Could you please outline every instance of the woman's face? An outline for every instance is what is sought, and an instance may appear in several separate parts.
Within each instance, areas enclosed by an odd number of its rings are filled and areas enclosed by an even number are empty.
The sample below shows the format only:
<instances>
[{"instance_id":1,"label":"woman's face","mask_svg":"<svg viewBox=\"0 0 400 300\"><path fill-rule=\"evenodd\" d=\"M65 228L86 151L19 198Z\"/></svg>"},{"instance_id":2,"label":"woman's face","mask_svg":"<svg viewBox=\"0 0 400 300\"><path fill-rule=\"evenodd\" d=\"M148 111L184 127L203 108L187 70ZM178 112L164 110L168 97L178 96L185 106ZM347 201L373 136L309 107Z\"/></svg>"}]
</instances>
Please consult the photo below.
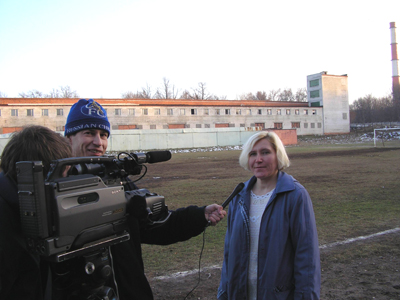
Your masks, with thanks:
<instances>
[{"instance_id":1,"label":"woman's face","mask_svg":"<svg viewBox=\"0 0 400 300\"><path fill-rule=\"evenodd\" d=\"M278 162L276 152L273 147L271 143L266 139L262 139L256 143L253 147L249 154L249 168L258 179L267 180L276 176L278 172Z\"/></svg>"}]
</instances>

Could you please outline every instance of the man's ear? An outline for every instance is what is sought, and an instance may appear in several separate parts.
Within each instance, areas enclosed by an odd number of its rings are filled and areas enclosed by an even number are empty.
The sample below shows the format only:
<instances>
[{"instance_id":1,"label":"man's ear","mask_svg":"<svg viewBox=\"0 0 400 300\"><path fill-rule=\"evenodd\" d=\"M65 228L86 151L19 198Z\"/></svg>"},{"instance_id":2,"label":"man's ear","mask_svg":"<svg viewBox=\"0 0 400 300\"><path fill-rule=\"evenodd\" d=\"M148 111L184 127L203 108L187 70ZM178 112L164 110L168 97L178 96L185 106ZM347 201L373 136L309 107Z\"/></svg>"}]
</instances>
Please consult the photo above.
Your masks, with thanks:
<instances>
[{"instance_id":1,"label":"man's ear","mask_svg":"<svg viewBox=\"0 0 400 300\"><path fill-rule=\"evenodd\" d=\"M66 138L70 145L72 145L72 142L71 135L67 135L69 136L66 136Z\"/></svg>"}]
</instances>

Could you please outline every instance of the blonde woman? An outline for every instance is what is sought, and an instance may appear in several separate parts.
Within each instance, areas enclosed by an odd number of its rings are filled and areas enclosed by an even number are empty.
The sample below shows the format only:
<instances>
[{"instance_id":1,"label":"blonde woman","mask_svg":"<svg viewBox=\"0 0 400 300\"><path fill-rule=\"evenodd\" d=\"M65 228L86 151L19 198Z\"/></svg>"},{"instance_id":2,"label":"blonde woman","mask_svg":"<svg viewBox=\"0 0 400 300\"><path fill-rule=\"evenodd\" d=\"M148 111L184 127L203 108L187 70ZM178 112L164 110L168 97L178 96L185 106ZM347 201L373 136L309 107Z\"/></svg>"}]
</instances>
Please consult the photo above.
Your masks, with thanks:
<instances>
[{"instance_id":1,"label":"blonde woman","mask_svg":"<svg viewBox=\"0 0 400 300\"><path fill-rule=\"evenodd\" d=\"M250 299L254 300L277 299L319 299L320 289L320 258L315 218L311 200L307 191L296 179L281 170L289 166L290 162L282 142L274 132L262 131L252 136L244 145L239 160L240 166L254 174L245 184L245 188L232 200L229 206L228 217L228 226L225 239L224 258L220 285L218 291L218 299Z\"/></svg>"}]
</instances>

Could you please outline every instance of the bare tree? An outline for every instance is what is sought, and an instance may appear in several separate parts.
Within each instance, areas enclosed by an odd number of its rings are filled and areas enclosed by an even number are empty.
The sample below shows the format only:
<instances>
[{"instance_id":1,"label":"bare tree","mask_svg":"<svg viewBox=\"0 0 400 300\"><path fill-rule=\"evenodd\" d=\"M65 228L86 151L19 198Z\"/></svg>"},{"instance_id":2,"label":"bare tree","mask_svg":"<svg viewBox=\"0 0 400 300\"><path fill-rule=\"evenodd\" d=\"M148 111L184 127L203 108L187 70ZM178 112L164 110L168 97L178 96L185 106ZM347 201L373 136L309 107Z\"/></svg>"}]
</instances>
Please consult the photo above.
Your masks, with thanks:
<instances>
[{"instance_id":1,"label":"bare tree","mask_svg":"<svg viewBox=\"0 0 400 300\"><path fill-rule=\"evenodd\" d=\"M79 96L76 91L72 91L70 87L71 86L64 86L66 87L60 86L60 88L61 92L59 93L62 99L63 98L78 98Z\"/></svg>"},{"instance_id":2,"label":"bare tree","mask_svg":"<svg viewBox=\"0 0 400 300\"><path fill-rule=\"evenodd\" d=\"M267 94L265 91L257 91L256 96L255 95L256 100L264 100L264 101L268 99Z\"/></svg>"},{"instance_id":3,"label":"bare tree","mask_svg":"<svg viewBox=\"0 0 400 300\"><path fill-rule=\"evenodd\" d=\"M307 102L307 92L306 88L299 88L296 92L295 97L294 95L295 101L300 102Z\"/></svg>"},{"instance_id":4,"label":"bare tree","mask_svg":"<svg viewBox=\"0 0 400 300\"><path fill-rule=\"evenodd\" d=\"M146 87L142 87L142 91L140 93L142 99L152 99L152 93L151 88L147 83Z\"/></svg>"},{"instance_id":5,"label":"bare tree","mask_svg":"<svg viewBox=\"0 0 400 300\"><path fill-rule=\"evenodd\" d=\"M61 98L60 95L60 91L58 89L54 89L53 87L53 89L50 93L45 96L48 98Z\"/></svg>"},{"instance_id":6,"label":"bare tree","mask_svg":"<svg viewBox=\"0 0 400 300\"><path fill-rule=\"evenodd\" d=\"M41 98L43 97L43 93L37 90L32 90L25 93L19 93L19 96L22 98Z\"/></svg>"},{"instance_id":7,"label":"bare tree","mask_svg":"<svg viewBox=\"0 0 400 300\"><path fill-rule=\"evenodd\" d=\"M192 99L192 96L188 90L184 90L181 94L179 98L180 99Z\"/></svg>"},{"instance_id":8,"label":"bare tree","mask_svg":"<svg viewBox=\"0 0 400 300\"><path fill-rule=\"evenodd\" d=\"M242 94L239 96L239 100L256 100L256 96L254 95L251 92L246 94Z\"/></svg>"},{"instance_id":9,"label":"bare tree","mask_svg":"<svg viewBox=\"0 0 400 300\"><path fill-rule=\"evenodd\" d=\"M392 95L389 95L385 97L379 98L374 97L370 94L365 96L354 101L352 105L350 105L350 110L355 112L355 117L352 121L355 123L367 123L388 122L399 121L399 116L396 109L396 101L394 101Z\"/></svg>"},{"instance_id":10,"label":"bare tree","mask_svg":"<svg viewBox=\"0 0 400 300\"><path fill-rule=\"evenodd\" d=\"M292 88L286 88L279 94L278 99L280 101L294 101L295 98L291 89Z\"/></svg>"},{"instance_id":11,"label":"bare tree","mask_svg":"<svg viewBox=\"0 0 400 300\"><path fill-rule=\"evenodd\" d=\"M209 100L213 99L214 101L215 97L214 96L209 94L206 90L206 84L203 82L199 82L198 84L198 88L192 88L193 93L191 94L192 98L192 99Z\"/></svg>"},{"instance_id":12,"label":"bare tree","mask_svg":"<svg viewBox=\"0 0 400 300\"><path fill-rule=\"evenodd\" d=\"M0 91L0 98L7 98L7 95L4 93Z\"/></svg>"},{"instance_id":13,"label":"bare tree","mask_svg":"<svg viewBox=\"0 0 400 300\"><path fill-rule=\"evenodd\" d=\"M134 93L130 91L128 91L123 93L122 92L121 97L124 99L133 99L137 98L137 93Z\"/></svg>"},{"instance_id":14,"label":"bare tree","mask_svg":"<svg viewBox=\"0 0 400 300\"><path fill-rule=\"evenodd\" d=\"M141 91L138 91L135 93L131 91L126 92L121 95L123 99L152 99L151 87L149 87L148 84L145 88L144 86Z\"/></svg>"},{"instance_id":15,"label":"bare tree","mask_svg":"<svg viewBox=\"0 0 400 300\"><path fill-rule=\"evenodd\" d=\"M278 101L278 96L281 92L281 89L276 89L278 90L271 90L268 95L268 99L270 99L272 101Z\"/></svg>"},{"instance_id":16,"label":"bare tree","mask_svg":"<svg viewBox=\"0 0 400 300\"><path fill-rule=\"evenodd\" d=\"M19 93L20 98L78 98L79 96L77 92L71 90L70 86L60 86L60 90L52 88L54 89L47 94L45 94L37 90L32 90L26 93Z\"/></svg>"},{"instance_id":17,"label":"bare tree","mask_svg":"<svg viewBox=\"0 0 400 300\"><path fill-rule=\"evenodd\" d=\"M156 98L163 99L176 99L178 95L178 91L176 89L174 85L171 86L168 79L164 77L163 80L163 86L162 90L158 89L155 95Z\"/></svg>"}]
</instances>

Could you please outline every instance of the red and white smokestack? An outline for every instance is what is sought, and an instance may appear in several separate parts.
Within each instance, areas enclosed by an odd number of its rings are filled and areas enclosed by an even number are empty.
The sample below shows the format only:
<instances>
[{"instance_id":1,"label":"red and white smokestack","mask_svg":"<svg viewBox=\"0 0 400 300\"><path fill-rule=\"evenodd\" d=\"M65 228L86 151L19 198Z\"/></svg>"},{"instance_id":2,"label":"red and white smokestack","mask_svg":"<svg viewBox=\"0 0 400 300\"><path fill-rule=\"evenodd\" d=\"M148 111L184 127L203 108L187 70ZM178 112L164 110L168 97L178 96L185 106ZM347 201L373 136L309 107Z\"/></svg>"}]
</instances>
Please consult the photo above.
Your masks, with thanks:
<instances>
[{"instance_id":1,"label":"red and white smokestack","mask_svg":"<svg viewBox=\"0 0 400 300\"><path fill-rule=\"evenodd\" d=\"M396 29L395 22L390 22L391 42L392 64L392 84L393 96L394 100L396 100L400 101L400 79L398 65L397 43L396 40Z\"/></svg>"}]
</instances>

